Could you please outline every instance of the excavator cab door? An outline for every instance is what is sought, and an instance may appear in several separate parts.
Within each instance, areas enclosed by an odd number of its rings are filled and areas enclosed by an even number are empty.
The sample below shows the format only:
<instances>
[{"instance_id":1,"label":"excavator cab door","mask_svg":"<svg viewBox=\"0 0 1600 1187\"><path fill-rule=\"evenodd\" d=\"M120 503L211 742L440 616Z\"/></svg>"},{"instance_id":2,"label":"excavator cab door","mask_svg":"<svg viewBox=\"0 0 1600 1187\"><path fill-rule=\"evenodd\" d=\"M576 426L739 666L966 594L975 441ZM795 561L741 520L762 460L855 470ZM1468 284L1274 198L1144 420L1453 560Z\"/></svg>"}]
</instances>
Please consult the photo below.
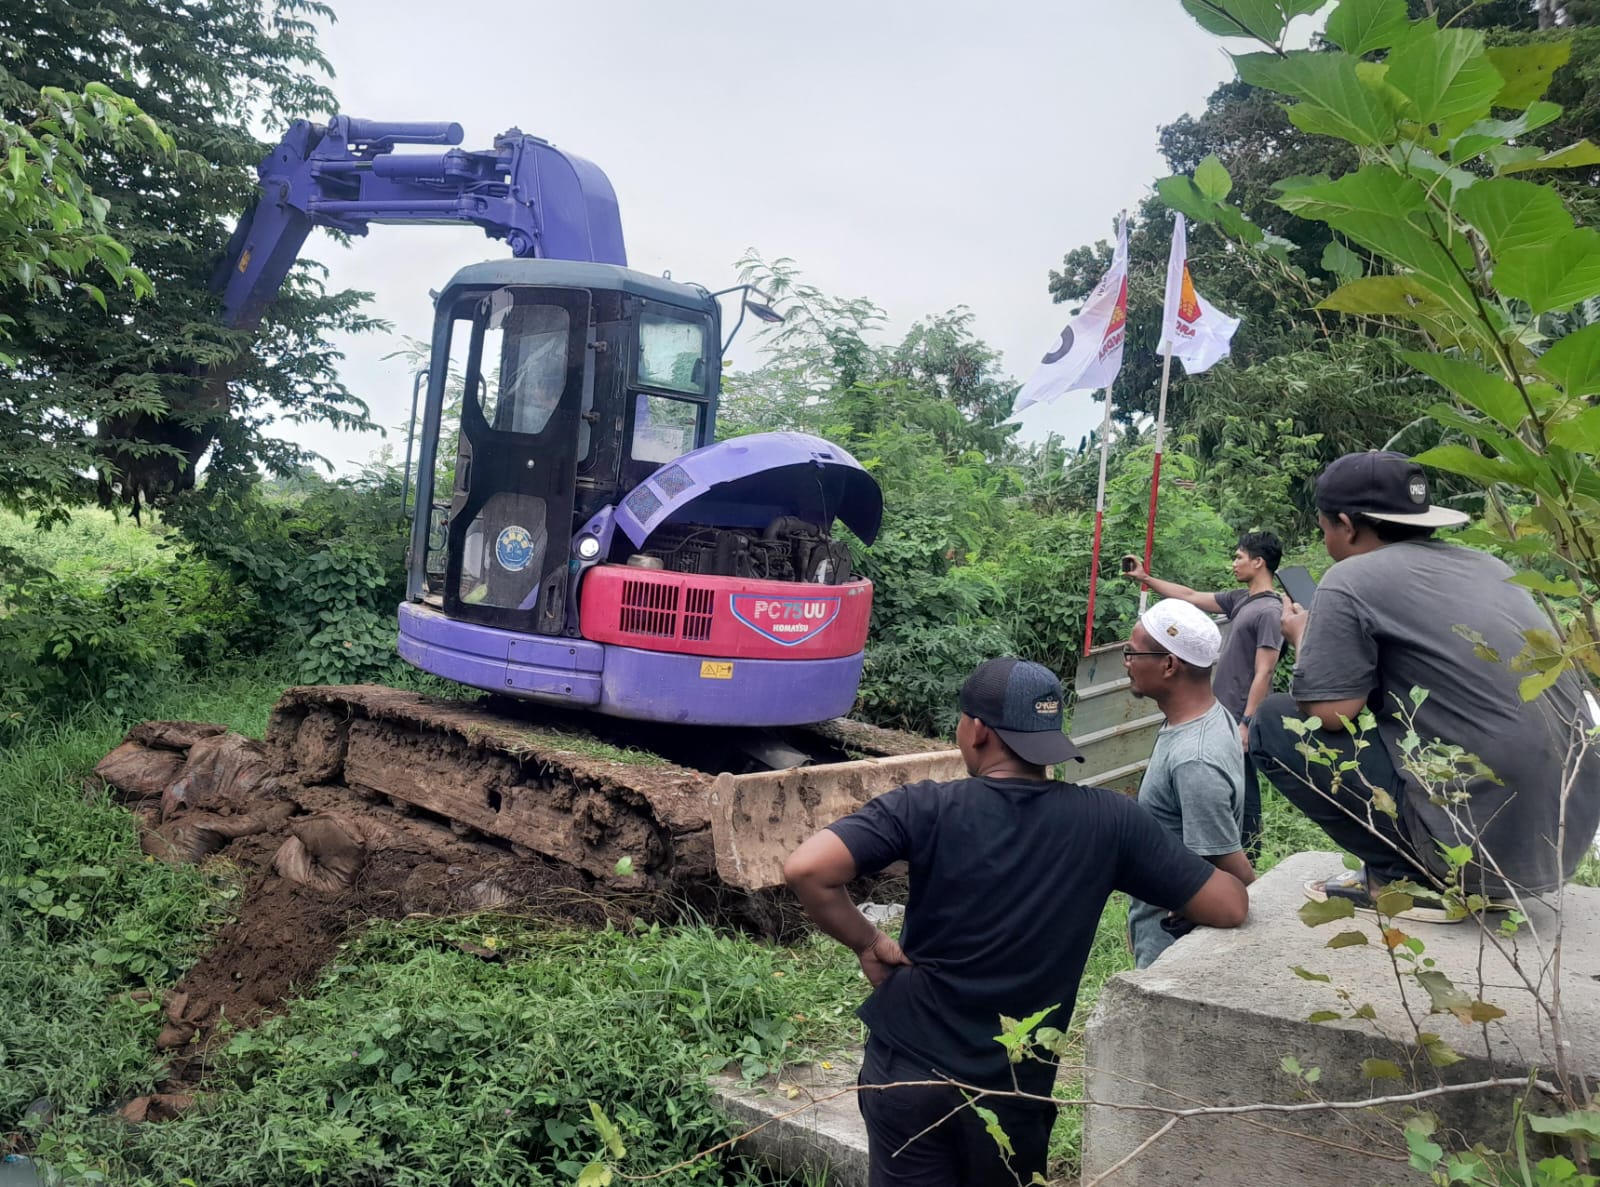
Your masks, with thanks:
<instances>
[{"instance_id":1,"label":"excavator cab door","mask_svg":"<svg viewBox=\"0 0 1600 1187\"><path fill-rule=\"evenodd\" d=\"M560 634L565 629L567 576L580 431L592 395L593 371L588 344L591 301L587 290L508 285L478 298L472 313L455 473L448 518L443 610L449 617L527 633Z\"/></svg>"}]
</instances>

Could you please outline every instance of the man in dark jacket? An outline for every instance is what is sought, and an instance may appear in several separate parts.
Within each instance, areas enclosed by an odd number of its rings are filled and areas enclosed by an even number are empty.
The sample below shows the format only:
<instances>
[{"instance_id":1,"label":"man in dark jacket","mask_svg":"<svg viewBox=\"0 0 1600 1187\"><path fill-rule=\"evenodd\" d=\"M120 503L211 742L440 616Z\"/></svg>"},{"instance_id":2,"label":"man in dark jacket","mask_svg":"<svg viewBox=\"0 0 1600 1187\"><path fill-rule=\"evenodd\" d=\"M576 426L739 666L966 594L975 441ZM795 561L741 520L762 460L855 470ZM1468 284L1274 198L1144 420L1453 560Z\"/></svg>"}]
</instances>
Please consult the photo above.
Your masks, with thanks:
<instances>
[{"instance_id":1,"label":"man in dark jacket","mask_svg":"<svg viewBox=\"0 0 1600 1187\"><path fill-rule=\"evenodd\" d=\"M1055 1110L1049 1099L1056 1066L1030 1057L1013 1065L999 1041L1002 1015L1019 1019L1047 1011L1040 1025L1066 1029L1102 908L1116 889L1210 926L1235 927L1244 921L1249 900L1240 881L1195 855L1134 801L1115 792L1049 780L1048 766L1082 758L1062 732L1062 689L1054 674L1037 664L1007 657L980 664L962 687L957 738L970 778L897 787L807 840L786 862L785 877L815 924L854 951L874 991L858 1012L870 1031L861 1077L860 1107L868 1126L872 1185L1016 1185L1043 1173ZM909 862L910 889L901 941L890 939L859 913L844 890L847 882L901 860ZM975 1104L995 1112L1015 1154L1005 1157L956 1084L981 1091L1025 1093L1030 1098L981 1096ZM932 1080L939 1085L882 1088Z\"/></svg>"}]
</instances>

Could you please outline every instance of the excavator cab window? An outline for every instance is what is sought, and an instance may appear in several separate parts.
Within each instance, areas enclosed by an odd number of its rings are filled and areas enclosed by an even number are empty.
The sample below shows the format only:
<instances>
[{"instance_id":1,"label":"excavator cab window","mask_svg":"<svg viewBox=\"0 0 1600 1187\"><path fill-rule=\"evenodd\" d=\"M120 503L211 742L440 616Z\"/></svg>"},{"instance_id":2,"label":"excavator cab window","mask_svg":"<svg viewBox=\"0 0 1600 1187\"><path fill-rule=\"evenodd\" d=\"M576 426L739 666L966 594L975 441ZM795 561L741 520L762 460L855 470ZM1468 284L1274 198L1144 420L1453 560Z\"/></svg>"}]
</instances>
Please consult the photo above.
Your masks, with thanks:
<instances>
[{"instance_id":1,"label":"excavator cab window","mask_svg":"<svg viewBox=\"0 0 1600 1187\"><path fill-rule=\"evenodd\" d=\"M560 402L566 385L568 345L571 332L571 318L567 309L557 304L515 304L510 290L502 289L490 296L491 306L480 357L485 365L479 376L476 394L485 423L498 432L537 434L544 429ZM493 372L488 369L488 360L496 360Z\"/></svg>"},{"instance_id":2,"label":"excavator cab window","mask_svg":"<svg viewBox=\"0 0 1600 1187\"><path fill-rule=\"evenodd\" d=\"M622 490L630 489L661 465L709 442L712 374L710 350L716 348L710 319L702 312L647 299L640 301L637 317L637 347L627 412L627 438L620 477Z\"/></svg>"},{"instance_id":3,"label":"excavator cab window","mask_svg":"<svg viewBox=\"0 0 1600 1187\"><path fill-rule=\"evenodd\" d=\"M635 399L633 430L629 455L633 461L663 463L671 461L696 448L703 405L696 402L639 392Z\"/></svg>"},{"instance_id":4,"label":"excavator cab window","mask_svg":"<svg viewBox=\"0 0 1600 1187\"><path fill-rule=\"evenodd\" d=\"M704 317L677 311L650 301L641 312L639 326L638 382L642 386L653 387L675 392L701 394L706 390L706 351L708 323Z\"/></svg>"}]
</instances>

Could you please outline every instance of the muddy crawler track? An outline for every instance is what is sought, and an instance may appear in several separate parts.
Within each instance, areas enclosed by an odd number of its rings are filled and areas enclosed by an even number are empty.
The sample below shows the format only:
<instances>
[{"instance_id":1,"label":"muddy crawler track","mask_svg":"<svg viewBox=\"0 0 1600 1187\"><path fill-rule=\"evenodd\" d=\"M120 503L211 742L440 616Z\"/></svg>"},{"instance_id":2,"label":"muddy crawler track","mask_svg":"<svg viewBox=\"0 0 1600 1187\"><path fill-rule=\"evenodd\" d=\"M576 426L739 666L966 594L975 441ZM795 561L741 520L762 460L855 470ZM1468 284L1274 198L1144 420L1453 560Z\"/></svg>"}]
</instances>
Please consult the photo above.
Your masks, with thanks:
<instances>
[{"instance_id":1,"label":"muddy crawler track","mask_svg":"<svg viewBox=\"0 0 1600 1187\"><path fill-rule=\"evenodd\" d=\"M209 1038L221 1020L247 1026L314 979L350 933L373 920L497 910L535 913L579 924L671 917L688 907L709 919L781 937L799 930L799 914L785 892L770 890L776 863L798 837L885 788L948 764L956 756L913 753L927 741L845 721L813 728L820 741L838 751L892 756L767 775L714 776L658 760L643 765L583 752L571 719L552 714L558 728L489 712L478 706L372 686L291 688L275 706L264 743L200 722L145 722L96 767L97 785L113 789L138 815L144 852L169 862L233 861L245 881L235 915L169 996L159 1047L172 1052L179 1082L201 1077Z\"/></svg>"},{"instance_id":2,"label":"muddy crawler track","mask_svg":"<svg viewBox=\"0 0 1600 1187\"><path fill-rule=\"evenodd\" d=\"M666 889L707 879L714 869L705 775L664 762L645 765L589 756L573 748L573 736L484 711L468 702L447 701L377 686L290 688L273 710L265 741L279 775L301 786L339 785L373 798L426 811L453 824L458 832L503 839L521 855L540 854L603 881L614 890ZM632 863L632 874L615 873L622 858Z\"/></svg>"}]
</instances>

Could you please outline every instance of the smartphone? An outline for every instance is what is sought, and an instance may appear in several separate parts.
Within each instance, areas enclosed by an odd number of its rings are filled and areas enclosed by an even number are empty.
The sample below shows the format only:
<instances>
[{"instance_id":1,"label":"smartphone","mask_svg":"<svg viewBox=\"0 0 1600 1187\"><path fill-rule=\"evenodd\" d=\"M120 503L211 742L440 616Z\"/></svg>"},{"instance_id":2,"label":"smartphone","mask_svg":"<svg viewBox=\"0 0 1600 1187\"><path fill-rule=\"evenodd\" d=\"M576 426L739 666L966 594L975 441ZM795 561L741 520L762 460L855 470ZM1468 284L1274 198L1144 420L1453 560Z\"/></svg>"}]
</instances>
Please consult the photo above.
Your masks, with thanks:
<instances>
[{"instance_id":1,"label":"smartphone","mask_svg":"<svg viewBox=\"0 0 1600 1187\"><path fill-rule=\"evenodd\" d=\"M1304 566L1289 566L1278 570L1277 575L1278 581L1294 602L1309 609L1317 585Z\"/></svg>"}]
</instances>

